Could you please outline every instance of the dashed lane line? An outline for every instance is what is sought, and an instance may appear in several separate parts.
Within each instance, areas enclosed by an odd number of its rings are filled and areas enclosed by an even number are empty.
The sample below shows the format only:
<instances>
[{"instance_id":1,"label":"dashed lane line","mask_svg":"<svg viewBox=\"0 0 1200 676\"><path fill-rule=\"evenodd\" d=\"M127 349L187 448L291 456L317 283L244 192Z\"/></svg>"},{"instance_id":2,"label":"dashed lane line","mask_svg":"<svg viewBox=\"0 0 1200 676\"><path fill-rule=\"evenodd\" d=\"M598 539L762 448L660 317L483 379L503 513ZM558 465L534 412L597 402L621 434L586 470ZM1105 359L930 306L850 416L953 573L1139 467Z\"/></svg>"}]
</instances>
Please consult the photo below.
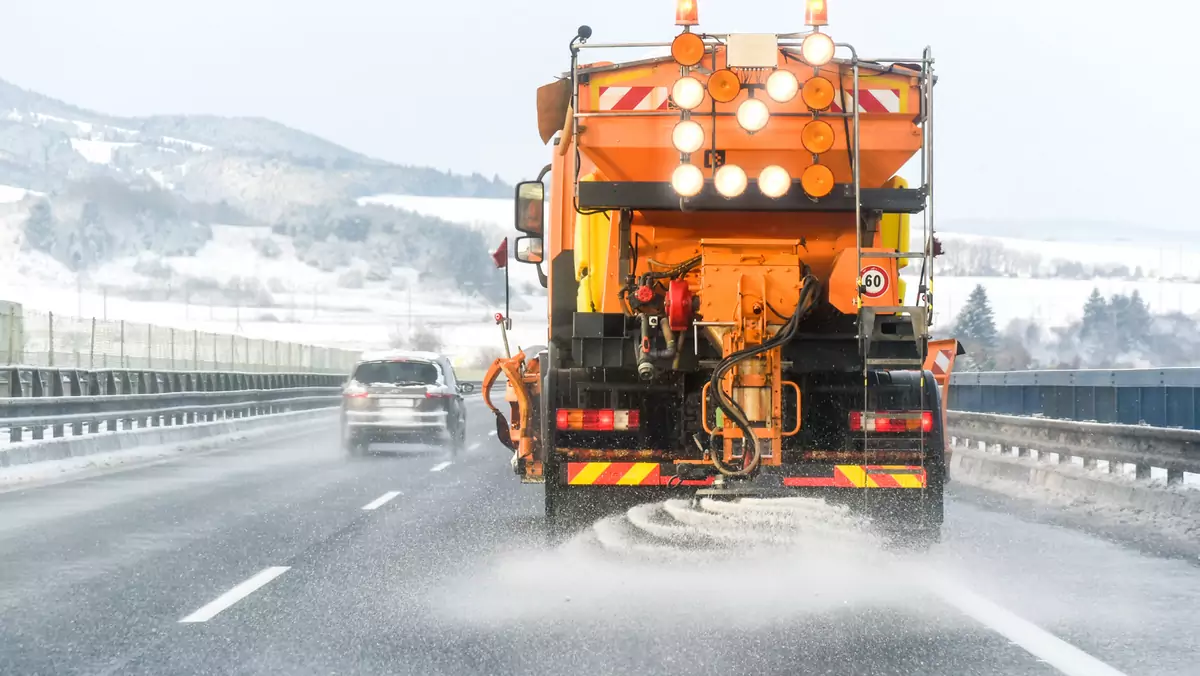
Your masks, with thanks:
<instances>
[{"instance_id":1,"label":"dashed lane line","mask_svg":"<svg viewBox=\"0 0 1200 676\"><path fill-rule=\"evenodd\" d=\"M434 466L430 470L430 472L439 472L445 469L453 463L449 461L445 461Z\"/></svg>"},{"instance_id":2,"label":"dashed lane line","mask_svg":"<svg viewBox=\"0 0 1200 676\"><path fill-rule=\"evenodd\" d=\"M191 614L178 621L181 623L197 623L206 622L281 575L291 568L286 566L276 566L264 569L245 581L237 585L211 602L203 606Z\"/></svg>"},{"instance_id":3,"label":"dashed lane line","mask_svg":"<svg viewBox=\"0 0 1200 676\"><path fill-rule=\"evenodd\" d=\"M368 511L377 509L387 503L401 494L399 491L389 491L376 499L365 505L360 509Z\"/></svg>"}]
</instances>

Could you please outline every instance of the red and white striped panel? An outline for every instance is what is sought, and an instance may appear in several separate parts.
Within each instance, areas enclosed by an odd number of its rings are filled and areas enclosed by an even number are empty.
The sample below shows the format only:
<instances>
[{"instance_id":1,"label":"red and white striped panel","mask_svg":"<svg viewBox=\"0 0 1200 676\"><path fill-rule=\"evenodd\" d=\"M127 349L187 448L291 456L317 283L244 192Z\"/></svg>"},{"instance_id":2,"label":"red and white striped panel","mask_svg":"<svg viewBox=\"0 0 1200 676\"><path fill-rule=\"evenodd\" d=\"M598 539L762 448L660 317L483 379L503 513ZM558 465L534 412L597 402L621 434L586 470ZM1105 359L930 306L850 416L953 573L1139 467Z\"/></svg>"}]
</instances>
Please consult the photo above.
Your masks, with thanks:
<instances>
[{"instance_id":1,"label":"red and white striped panel","mask_svg":"<svg viewBox=\"0 0 1200 676\"><path fill-rule=\"evenodd\" d=\"M901 113L900 98L900 89L862 89L858 98L859 113ZM831 108L833 112L843 112L840 106L841 97L840 93L834 97L834 103ZM845 93L847 100L855 98L848 88Z\"/></svg>"},{"instance_id":2,"label":"red and white striped panel","mask_svg":"<svg viewBox=\"0 0 1200 676\"><path fill-rule=\"evenodd\" d=\"M599 91L599 111L652 111L669 109L669 89L665 87L641 86L600 86Z\"/></svg>"},{"instance_id":3,"label":"red and white striped panel","mask_svg":"<svg viewBox=\"0 0 1200 676\"><path fill-rule=\"evenodd\" d=\"M939 350L936 355L932 365L932 372L936 375L946 375L946 374L951 362L951 350Z\"/></svg>"}]
</instances>

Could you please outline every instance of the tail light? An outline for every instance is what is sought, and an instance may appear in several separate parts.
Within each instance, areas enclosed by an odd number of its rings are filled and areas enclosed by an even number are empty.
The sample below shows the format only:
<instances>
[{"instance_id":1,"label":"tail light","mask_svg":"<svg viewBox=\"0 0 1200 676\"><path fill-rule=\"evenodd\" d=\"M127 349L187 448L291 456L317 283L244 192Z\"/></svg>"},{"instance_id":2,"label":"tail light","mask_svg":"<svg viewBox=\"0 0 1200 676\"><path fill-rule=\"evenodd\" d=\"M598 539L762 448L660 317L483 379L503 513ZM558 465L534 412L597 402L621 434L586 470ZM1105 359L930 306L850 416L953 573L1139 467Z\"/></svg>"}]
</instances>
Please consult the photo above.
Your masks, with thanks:
<instances>
[{"instance_id":1,"label":"tail light","mask_svg":"<svg viewBox=\"0 0 1200 676\"><path fill-rule=\"evenodd\" d=\"M424 398L431 399L449 399L454 398L455 395L447 393L437 393L427 392Z\"/></svg>"},{"instance_id":2,"label":"tail light","mask_svg":"<svg viewBox=\"0 0 1200 676\"><path fill-rule=\"evenodd\" d=\"M362 398L366 398L368 395L368 389L357 383L351 383L344 389L343 394L344 397L353 399Z\"/></svg>"},{"instance_id":3,"label":"tail light","mask_svg":"<svg viewBox=\"0 0 1200 676\"><path fill-rule=\"evenodd\" d=\"M909 432L918 432L928 433L933 431L933 413L929 411L902 412L898 411L866 412L852 411L849 416L850 430L856 432L898 433Z\"/></svg>"},{"instance_id":4,"label":"tail light","mask_svg":"<svg viewBox=\"0 0 1200 676\"><path fill-rule=\"evenodd\" d=\"M625 431L638 429L640 422L640 412L636 410L590 409L557 409L556 414L557 429L562 430L595 431Z\"/></svg>"}]
</instances>

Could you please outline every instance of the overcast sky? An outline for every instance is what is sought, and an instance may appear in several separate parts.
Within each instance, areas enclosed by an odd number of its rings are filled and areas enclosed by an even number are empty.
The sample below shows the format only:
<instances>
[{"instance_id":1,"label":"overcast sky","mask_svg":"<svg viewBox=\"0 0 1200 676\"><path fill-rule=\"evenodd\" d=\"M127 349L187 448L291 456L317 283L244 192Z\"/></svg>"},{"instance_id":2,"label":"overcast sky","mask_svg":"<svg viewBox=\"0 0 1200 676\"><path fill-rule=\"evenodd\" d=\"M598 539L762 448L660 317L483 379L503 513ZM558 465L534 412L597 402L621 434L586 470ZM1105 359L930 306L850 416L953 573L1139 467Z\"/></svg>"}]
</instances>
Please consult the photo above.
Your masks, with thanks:
<instances>
[{"instance_id":1,"label":"overcast sky","mask_svg":"<svg viewBox=\"0 0 1200 676\"><path fill-rule=\"evenodd\" d=\"M579 23L588 23L600 41L667 40L675 33L672 0L338 0L5 0L0 18L0 77L75 104L114 114L193 113L265 116L386 160L520 179L535 174L549 156L535 132L534 91L567 67L567 44ZM1190 198L1200 177L1200 95L1192 85L1196 4L1179 0L1034 0L1003 2L971 0L829 0L832 36L855 44L865 56L916 56L929 43L938 59L938 217L1042 220L1063 217L1114 220L1178 229L1199 227ZM803 0L698 0L702 30L780 32L803 29Z\"/></svg>"}]
</instances>

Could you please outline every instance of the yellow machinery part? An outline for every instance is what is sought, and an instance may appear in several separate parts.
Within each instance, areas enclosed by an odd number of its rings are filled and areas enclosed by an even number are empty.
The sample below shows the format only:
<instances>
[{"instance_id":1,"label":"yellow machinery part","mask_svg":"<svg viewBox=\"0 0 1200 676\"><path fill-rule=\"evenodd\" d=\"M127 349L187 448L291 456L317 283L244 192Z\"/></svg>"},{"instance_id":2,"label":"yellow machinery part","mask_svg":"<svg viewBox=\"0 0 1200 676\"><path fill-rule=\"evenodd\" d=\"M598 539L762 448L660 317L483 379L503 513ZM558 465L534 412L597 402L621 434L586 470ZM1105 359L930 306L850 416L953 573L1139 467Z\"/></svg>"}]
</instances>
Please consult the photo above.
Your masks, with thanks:
<instances>
[{"instance_id":1,"label":"yellow machinery part","mask_svg":"<svg viewBox=\"0 0 1200 676\"><path fill-rule=\"evenodd\" d=\"M910 222L908 214L900 214L886 213L880 218L880 248L904 252L910 251ZM884 184L883 188L901 189L908 188L908 182L900 176L894 176ZM908 258L897 259L897 269L902 269L908 265Z\"/></svg>"},{"instance_id":2,"label":"yellow machinery part","mask_svg":"<svg viewBox=\"0 0 1200 676\"><path fill-rule=\"evenodd\" d=\"M579 284L577 298L577 312L594 312L598 311L603 293L607 263L611 223L608 211L599 213L576 214L574 250L575 277ZM580 181L593 181L597 179L594 173L581 177Z\"/></svg>"}]
</instances>

